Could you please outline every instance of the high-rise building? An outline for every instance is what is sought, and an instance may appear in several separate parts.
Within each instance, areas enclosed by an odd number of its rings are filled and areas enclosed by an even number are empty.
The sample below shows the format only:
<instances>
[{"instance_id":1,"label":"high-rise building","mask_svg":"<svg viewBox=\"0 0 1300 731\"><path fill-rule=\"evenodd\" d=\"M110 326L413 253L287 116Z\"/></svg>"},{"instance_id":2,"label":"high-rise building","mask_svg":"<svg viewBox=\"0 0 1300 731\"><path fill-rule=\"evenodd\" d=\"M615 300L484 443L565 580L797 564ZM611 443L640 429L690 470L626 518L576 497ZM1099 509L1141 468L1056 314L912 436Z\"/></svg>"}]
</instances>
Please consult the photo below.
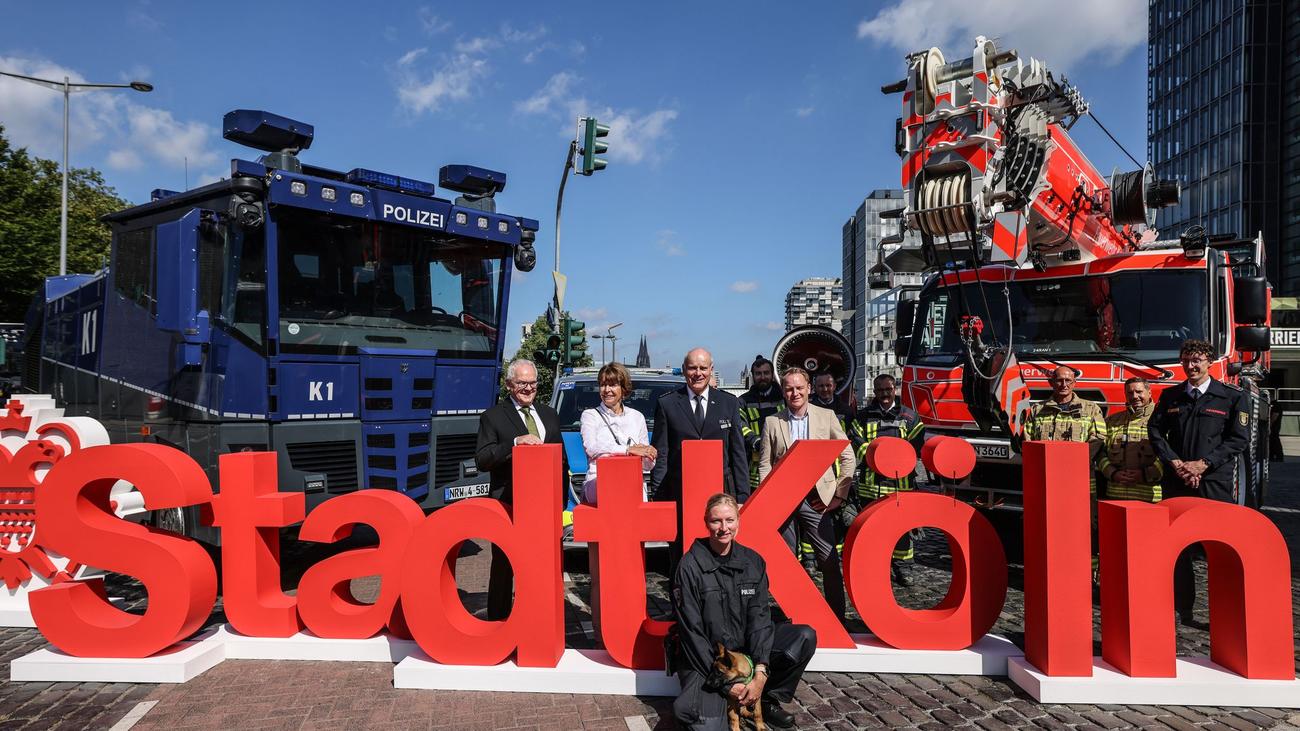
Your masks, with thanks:
<instances>
[{"instance_id":1,"label":"high-rise building","mask_svg":"<svg viewBox=\"0 0 1300 731\"><path fill-rule=\"evenodd\" d=\"M1174 238L1192 224L1202 224L1209 233L1234 233L1247 238L1263 233L1268 255L1267 275L1278 295L1300 295L1300 216L1295 213L1300 193L1300 6L1280 0L1150 0L1148 52L1148 156L1155 164L1158 177L1178 179L1182 185L1182 202L1159 212L1156 220L1162 238Z\"/></svg>"},{"instance_id":2,"label":"high-rise building","mask_svg":"<svg viewBox=\"0 0 1300 731\"><path fill-rule=\"evenodd\" d=\"M785 327L787 331L805 325L824 325L840 332L841 323L838 317L842 296L841 280L837 278L808 278L798 282L788 291L785 302Z\"/></svg>"},{"instance_id":3,"label":"high-rise building","mask_svg":"<svg viewBox=\"0 0 1300 731\"><path fill-rule=\"evenodd\" d=\"M901 246L911 251L918 250L915 232L909 232L903 243L881 244L881 240L898 232L898 220L880 218L882 213L903 208L905 203L901 189L879 189L871 192L842 228L842 308L848 317L843 322L843 332L852 344L857 361L856 389L860 404L870 397L867 380L882 370L894 373L892 312L889 308L901 294L897 292L872 305L874 300L902 285L919 285L922 277L913 266L893 265L889 272L882 263L882 253L886 259Z\"/></svg>"}]
</instances>

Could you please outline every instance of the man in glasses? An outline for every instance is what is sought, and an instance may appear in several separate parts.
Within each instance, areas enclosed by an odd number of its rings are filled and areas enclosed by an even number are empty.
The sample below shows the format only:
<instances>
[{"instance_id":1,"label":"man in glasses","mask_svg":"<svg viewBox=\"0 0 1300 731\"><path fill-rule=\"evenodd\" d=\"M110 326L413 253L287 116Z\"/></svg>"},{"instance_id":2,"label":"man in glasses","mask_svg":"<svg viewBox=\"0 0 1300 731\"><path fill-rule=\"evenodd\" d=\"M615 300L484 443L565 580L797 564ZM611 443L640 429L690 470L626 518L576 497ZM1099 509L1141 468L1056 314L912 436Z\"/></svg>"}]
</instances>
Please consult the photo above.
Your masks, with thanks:
<instances>
[{"instance_id":1,"label":"man in glasses","mask_svg":"<svg viewBox=\"0 0 1300 731\"><path fill-rule=\"evenodd\" d=\"M1162 497L1195 496L1232 503L1239 503L1235 479L1236 461L1249 442L1249 404L1245 393L1212 377L1209 372L1215 350L1207 341L1189 339L1180 346L1180 362L1187 378L1184 382L1167 387L1161 394L1148 423L1150 444L1163 463ZM1183 625L1199 626L1192 618L1195 590L1190 554L1184 550L1175 566L1175 608Z\"/></svg>"},{"instance_id":2,"label":"man in glasses","mask_svg":"<svg viewBox=\"0 0 1300 731\"><path fill-rule=\"evenodd\" d=\"M505 383L510 396L484 412L481 416L477 438L476 463L479 470L490 472L490 496L509 506L513 501L512 468L512 451L515 446L546 444L561 444L561 430L557 413L547 405L535 403L537 394L537 369L530 360L518 359L508 364ZM513 574L506 555L494 544L489 578L487 620L504 620L510 613L513 590Z\"/></svg>"}]
</instances>

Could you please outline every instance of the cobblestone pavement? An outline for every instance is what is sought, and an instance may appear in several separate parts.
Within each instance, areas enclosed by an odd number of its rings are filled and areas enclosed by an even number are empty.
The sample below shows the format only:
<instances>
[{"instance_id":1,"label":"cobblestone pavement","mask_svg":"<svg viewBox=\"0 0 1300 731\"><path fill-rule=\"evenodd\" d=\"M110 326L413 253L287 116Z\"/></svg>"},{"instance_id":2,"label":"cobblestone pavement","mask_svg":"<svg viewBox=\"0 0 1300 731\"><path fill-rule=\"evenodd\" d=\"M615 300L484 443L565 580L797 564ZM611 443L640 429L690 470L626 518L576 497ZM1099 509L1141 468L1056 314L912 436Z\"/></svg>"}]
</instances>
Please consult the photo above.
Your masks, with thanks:
<instances>
[{"instance_id":1,"label":"cobblestone pavement","mask_svg":"<svg viewBox=\"0 0 1300 731\"><path fill-rule=\"evenodd\" d=\"M134 729L406 729L676 729L668 699L569 694L554 695L396 690L389 663L226 661L185 685L134 685L122 683L9 683L7 662L45 644L34 629L2 629L0 635L0 729L109 728L142 712L141 702L152 702ZM1060 705L1041 705L1004 679L968 676L808 673L791 707L802 729L916 728L1169 729L1218 728L1300 728L1300 711L1242 708ZM1300 611L1300 458L1292 456L1285 465L1274 465L1273 507L1265 512L1285 534L1293 563L1293 606ZM911 589L894 589L899 602L912 607L933 606L946 590L950 574L945 541L934 533L919 542ZM571 555L566 562L566 630L570 647L593 647L588 605L590 592L582 555ZM485 606L487 552L471 544L457 567L463 601L472 612ZM1021 567L1012 565L1007 603L993 632L1022 644L1023 601ZM332 549L296 545L285 548L285 586L294 586L301 572ZM1208 655L1208 631L1179 627L1180 653ZM110 577L110 591L137 608L145 601L139 584L121 577ZM651 574L651 612L665 611L663 578ZM377 592L377 579L355 581L354 593L363 600ZM1204 565L1197 563L1201 581L1197 617L1205 621ZM1300 439L1289 440L1288 454L1300 454ZM210 624L225 621L219 605Z\"/></svg>"}]
</instances>

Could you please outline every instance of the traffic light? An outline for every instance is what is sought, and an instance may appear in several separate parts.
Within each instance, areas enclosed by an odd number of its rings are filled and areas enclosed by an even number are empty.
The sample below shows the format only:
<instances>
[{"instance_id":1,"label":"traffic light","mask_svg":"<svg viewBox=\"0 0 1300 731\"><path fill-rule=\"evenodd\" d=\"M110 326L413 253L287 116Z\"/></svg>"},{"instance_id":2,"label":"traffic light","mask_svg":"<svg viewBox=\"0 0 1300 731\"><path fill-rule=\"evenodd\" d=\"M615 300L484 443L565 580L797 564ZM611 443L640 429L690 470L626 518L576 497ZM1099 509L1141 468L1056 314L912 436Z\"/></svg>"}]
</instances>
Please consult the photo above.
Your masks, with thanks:
<instances>
[{"instance_id":1,"label":"traffic light","mask_svg":"<svg viewBox=\"0 0 1300 731\"><path fill-rule=\"evenodd\" d=\"M606 161L595 156L604 153L608 150L608 144L600 139L607 136L610 130L608 126L599 124L595 118L587 117L582 119L583 141L581 150L582 154L582 163L581 174L589 176L596 171L604 169L607 165Z\"/></svg>"},{"instance_id":2,"label":"traffic light","mask_svg":"<svg viewBox=\"0 0 1300 731\"><path fill-rule=\"evenodd\" d=\"M560 362L562 355L561 347L562 343L561 335L553 333L548 336L545 349L541 349L535 350L533 354L536 364L553 367Z\"/></svg>"},{"instance_id":3,"label":"traffic light","mask_svg":"<svg viewBox=\"0 0 1300 731\"><path fill-rule=\"evenodd\" d=\"M586 354L586 346L585 323L570 318L566 315L562 322L562 333L563 363L567 366L576 365Z\"/></svg>"}]
</instances>

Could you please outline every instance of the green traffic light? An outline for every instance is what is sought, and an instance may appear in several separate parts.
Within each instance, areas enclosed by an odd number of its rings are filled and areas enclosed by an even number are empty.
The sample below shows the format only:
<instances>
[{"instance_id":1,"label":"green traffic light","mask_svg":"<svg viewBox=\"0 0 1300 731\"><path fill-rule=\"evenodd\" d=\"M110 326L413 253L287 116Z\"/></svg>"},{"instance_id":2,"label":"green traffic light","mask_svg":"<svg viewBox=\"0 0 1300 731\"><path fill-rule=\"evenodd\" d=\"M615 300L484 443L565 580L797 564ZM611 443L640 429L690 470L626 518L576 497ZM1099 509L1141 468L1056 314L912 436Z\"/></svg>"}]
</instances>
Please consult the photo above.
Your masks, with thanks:
<instances>
[{"instance_id":1,"label":"green traffic light","mask_svg":"<svg viewBox=\"0 0 1300 731\"><path fill-rule=\"evenodd\" d=\"M609 134L610 128L606 125L599 124L595 118L584 118L583 123L582 168L581 173L588 176L599 170L605 169L607 165L606 161L595 156L598 154L602 154L608 150L608 143L599 140Z\"/></svg>"}]
</instances>

